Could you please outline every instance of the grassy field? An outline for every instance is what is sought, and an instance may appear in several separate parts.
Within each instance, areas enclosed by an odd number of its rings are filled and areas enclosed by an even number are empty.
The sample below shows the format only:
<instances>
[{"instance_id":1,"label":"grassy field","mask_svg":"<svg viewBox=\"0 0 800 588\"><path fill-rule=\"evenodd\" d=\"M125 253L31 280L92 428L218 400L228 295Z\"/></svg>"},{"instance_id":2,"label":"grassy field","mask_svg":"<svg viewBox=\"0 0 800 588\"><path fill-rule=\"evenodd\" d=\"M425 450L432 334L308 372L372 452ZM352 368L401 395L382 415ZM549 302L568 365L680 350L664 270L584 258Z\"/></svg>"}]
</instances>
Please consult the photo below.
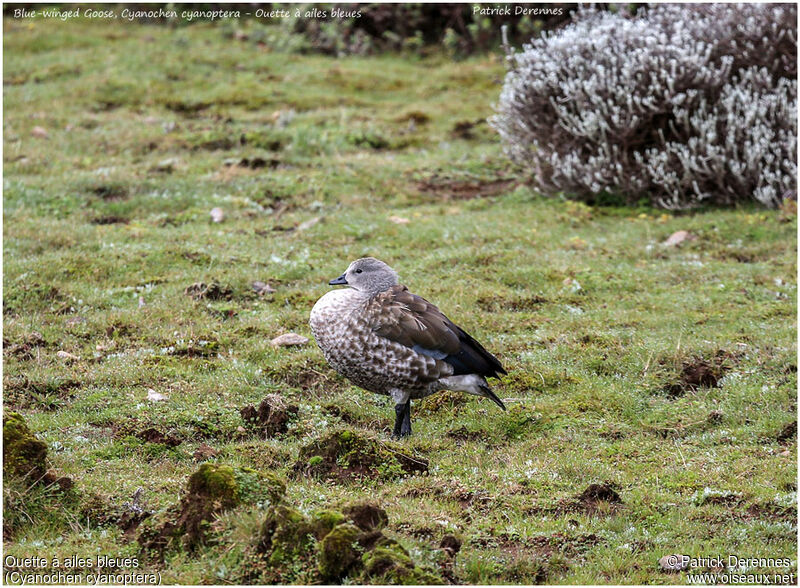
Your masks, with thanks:
<instances>
[{"instance_id":1,"label":"grassy field","mask_svg":"<svg viewBox=\"0 0 800 588\"><path fill-rule=\"evenodd\" d=\"M179 583L320 582L313 554L265 563L261 526L274 500L240 500L209 515L199 544L151 554L144 536L173 514L201 460L271 474L286 484L285 503L307 515L370 499L388 512L386 536L399 542L419 568L459 583L686 583L686 573L666 574L657 563L664 554L790 558L790 567L748 567L747 572L796 573L796 302L796 215L758 209L712 210L674 216L654 209L596 208L534 194L504 156L498 139L486 124L505 72L499 55L453 62L441 57L336 58L275 53L249 39L206 24L176 29L126 23L4 20L4 410L19 412L48 450L48 468L74 482L71 489L7 477L4 495L5 553L18 557L137 557L140 571L159 571L163 581ZM432 301L500 358L510 374L493 387L510 409L504 413L487 401L446 392L415 406L414 437L396 444L389 440L394 414L390 401L353 387L329 368L314 344L273 348L271 339L288 331L309 337L308 311L351 260L368 254L389 262L413 291ZM308 447L334 434L354 436L366 447L427 460L427 472L407 475L391 459L362 475L309 475ZM272 394L297 407L285 430L268 437L239 413ZM447 533L463 542L455 557L438 547ZM673 248L662 243L678 229L695 237ZM255 293L254 281L269 283L275 293ZM352 454L331 465L347 473ZM139 527L135 505L152 514ZM217 206L225 216L218 224L209 215Z\"/></svg>"}]
</instances>

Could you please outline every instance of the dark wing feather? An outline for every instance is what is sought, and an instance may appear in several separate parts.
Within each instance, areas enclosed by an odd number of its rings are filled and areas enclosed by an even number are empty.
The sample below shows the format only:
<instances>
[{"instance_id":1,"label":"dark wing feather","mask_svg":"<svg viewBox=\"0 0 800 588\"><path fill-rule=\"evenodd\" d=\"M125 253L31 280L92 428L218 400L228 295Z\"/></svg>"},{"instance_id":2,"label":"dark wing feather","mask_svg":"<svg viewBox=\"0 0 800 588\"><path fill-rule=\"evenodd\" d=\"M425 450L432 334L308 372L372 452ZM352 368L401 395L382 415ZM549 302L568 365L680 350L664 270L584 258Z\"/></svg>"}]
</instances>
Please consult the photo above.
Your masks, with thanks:
<instances>
[{"instance_id":1,"label":"dark wing feather","mask_svg":"<svg viewBox=\"0 0 800 588\"><path fill-rule=\"evenodd\" d=\"M488 377L498 377L506 372L498 360L466 332L452 322L434 305L420 297L409 292L405 286L396 285L372 298L365 311L372 329L378 335L397 342L425 355L447 362L454 368L454 375L476 374Z\"/></svg>"}]
</instances>

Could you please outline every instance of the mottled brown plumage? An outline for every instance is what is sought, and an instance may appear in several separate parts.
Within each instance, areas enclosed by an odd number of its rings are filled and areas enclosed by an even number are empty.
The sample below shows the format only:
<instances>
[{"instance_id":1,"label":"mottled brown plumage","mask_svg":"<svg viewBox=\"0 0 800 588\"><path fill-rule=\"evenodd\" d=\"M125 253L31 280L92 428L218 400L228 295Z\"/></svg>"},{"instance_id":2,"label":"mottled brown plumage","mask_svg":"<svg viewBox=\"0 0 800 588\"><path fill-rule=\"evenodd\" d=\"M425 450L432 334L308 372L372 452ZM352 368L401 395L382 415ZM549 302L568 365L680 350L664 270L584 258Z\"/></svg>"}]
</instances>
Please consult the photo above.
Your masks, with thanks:
<instances>
[{"instance_id":1,"label":"mottled brown plumage","mask_svg":"<svg viewBox=\"0 0 800 588\"><path fill-rule=\"evenodd\" d=\"M351 286L347 289L330 291L316 303L311 313L310 324L316 340L327 360L338 372L365 389L394 397L397 416L394 435L410 435L410 398L422 398L443 389L456 390L490 398L504 409L503 404L489 388L485 378L506 373L499 361L468 334L452 322L435 306L397 283L397 275L387 264L373 258L362 258L352 263L344 274L330 284Z\"/></svg>"},{"instance_id":2,"label":"mottled brown plumage","mask_svg":"<svg viewBox=\"0 0 800 588\"><path fill-rule=\"evenodd\" d=\"M448 354L457 353L459 348L459 341L455 326L441 313L437 307L420 297L409 292L405 285L396 285L376 295L366 304L365 313L370 317L372 329L379 335L411 348L417 345L427 349L440 350Z\"/></svg>"}]
</instances>

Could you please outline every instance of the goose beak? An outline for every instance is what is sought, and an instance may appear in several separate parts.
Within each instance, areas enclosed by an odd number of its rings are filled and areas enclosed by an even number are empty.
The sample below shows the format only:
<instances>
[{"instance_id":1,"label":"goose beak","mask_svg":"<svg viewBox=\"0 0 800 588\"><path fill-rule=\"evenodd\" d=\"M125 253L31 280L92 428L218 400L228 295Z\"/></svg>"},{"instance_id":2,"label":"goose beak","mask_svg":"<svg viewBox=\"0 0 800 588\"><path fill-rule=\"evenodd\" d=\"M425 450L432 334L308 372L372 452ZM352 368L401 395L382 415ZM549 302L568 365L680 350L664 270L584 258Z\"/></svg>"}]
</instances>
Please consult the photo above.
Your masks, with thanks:
<instances>
[{"instance_id":1,"label":"goose beak","mask_svg":"<svg viewBox=\"0 0 800 588\"><path fill-rule=\"evenodd\" d=\"M337 278L330 281L329 280L329 285L347 285L348 283L346 279L345 274L343 274Z\"/></svg>"}]
</instances>

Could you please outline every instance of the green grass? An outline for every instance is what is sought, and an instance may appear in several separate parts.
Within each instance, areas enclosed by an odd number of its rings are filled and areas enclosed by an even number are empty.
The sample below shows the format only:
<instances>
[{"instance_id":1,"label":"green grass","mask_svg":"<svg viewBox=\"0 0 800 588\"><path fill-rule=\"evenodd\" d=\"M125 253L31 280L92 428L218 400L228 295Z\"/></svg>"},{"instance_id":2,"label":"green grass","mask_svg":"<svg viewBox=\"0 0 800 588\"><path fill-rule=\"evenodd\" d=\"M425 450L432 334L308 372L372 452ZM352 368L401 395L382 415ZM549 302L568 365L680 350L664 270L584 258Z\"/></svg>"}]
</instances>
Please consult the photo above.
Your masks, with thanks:
<instances>
[{"instance_id":1,"label":"green grass","mask_svg":"<svg viewBox=\"0 0 800 588\"><path fill-rule=\"evenodd\" d=\"M143 507L156 511L176 503L197 466L191 455L203 443L218 450L217 462L272 471L287 481L289 501L306 512L373 498L389 512L388 534L407 546L416 561L436 567L440 537L453 532L465 541L452 572L465 583L686 583L685 574L665 575L656 563L662 555L790 557L796 573L796 437L778 442L779 431L796 418L796 217L757 209L711 210L676 216L649 209L596 208L539 196L523 185L488 126L478 124L466 139L454 130L457 124L486 118L499 93L504 68L498 55L459 62L391 56L339 59L276 53L226 37L218 27L199 25L178 29L120 23L4 20L4 407L20 411L48 449L51 468L76 482L70 497L13 483L6 494L6 519L14 522L5 553L24 556L137 556L140 547L113 522L139 486ZM311 307L352 259L370 254L390 262L410 289L432 301L500 358L510 374L494 387L510 411L474 398L433 397L415 408L414 433L405 448L430 461L429 475L329 483L291 473L301 447L341 426L386 440L395 415L389 399L356 389L329 369L316 346L274 349L269 340L290 330L310 337L307 321ZM165 583L237 582L264 512L243 505L214 523L215 544L141 568L160 571ZM287 435L265 440L243 427L239 409L279 393L301 408ZM684 364L702 359L725 366L720 385L670 394ZM623 504L585 509L575 499L591 483L611 483ZM223 299L195 301L183 291L193 283L215 281L229 292ZM135 434L152 427L183 441L176 447L144 442ZM698 239L665 249L660 242L683 228ZM267 281L277 292L259 298L250 284ZM244 160L264 160L257 169L225 164ZM149 388L169 397L164 402L147 402ZM221 206L226 220L213 224L209 211ZM36 125L47 129L47 139L31 135Z\"/></svg>"}]
</instances>

